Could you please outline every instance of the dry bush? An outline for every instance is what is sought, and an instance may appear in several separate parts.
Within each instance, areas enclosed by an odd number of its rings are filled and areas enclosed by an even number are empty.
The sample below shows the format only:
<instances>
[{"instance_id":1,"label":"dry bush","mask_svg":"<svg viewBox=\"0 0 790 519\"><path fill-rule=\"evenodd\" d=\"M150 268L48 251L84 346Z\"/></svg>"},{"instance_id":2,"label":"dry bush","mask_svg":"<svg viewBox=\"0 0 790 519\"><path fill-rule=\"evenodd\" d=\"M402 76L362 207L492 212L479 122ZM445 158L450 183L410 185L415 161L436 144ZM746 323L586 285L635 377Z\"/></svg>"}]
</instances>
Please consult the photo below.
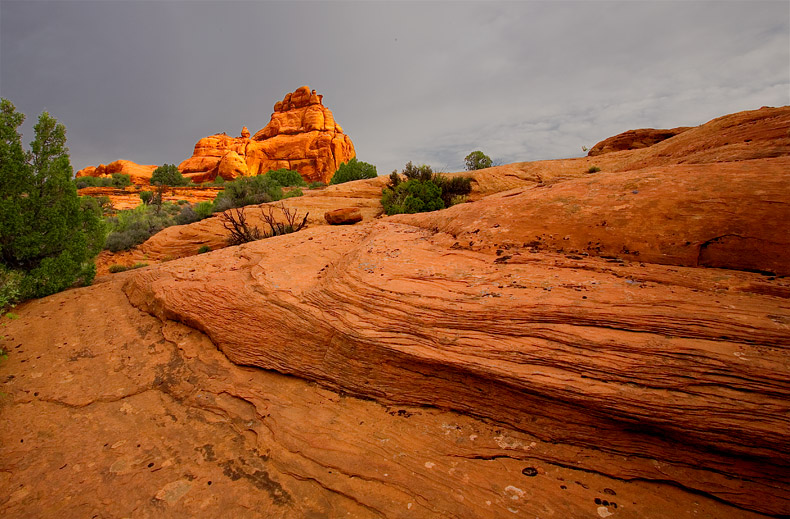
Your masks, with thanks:
<instances>
[{"instance_id":1,"label":"dry bush","mask_svg":"<svg viewBox=\"0 0 790 519\"><path fill-rule=\"evenodd\" d=\"M309 212L299 221L298 211L286 208L282 203L278 208L284 217L285 222L278 221L274 212L274 206L266 206L266 211L262 211L261 217L270 228L270 232L263 232L256 226L247 223L244 207L227 210L220 217L223 226L230 234L228 238L229 245L236 245L274 236L277 236L299 231L306 226Z\"/></svg>"}]
</instances>

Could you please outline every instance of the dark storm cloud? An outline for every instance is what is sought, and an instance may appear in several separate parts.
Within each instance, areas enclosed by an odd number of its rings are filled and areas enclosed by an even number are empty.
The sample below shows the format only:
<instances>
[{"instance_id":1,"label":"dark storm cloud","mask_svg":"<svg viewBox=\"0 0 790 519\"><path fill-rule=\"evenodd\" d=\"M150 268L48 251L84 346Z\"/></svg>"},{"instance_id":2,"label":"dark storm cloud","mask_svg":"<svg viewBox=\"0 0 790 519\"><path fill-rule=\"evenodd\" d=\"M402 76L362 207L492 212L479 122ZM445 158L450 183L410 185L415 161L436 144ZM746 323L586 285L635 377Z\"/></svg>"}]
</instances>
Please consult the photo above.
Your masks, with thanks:
<instances>
[{"instance_id":1,"label":"dark storm cloud","mask_svg":"<svg viewBox=\"0 0 790 519\"><path fill-rule=\"evenodd\" d=\"M0 93L28 115L25 140L31 139L30 124L44 108L66 125L75 169L123 158L143 163L179 162L189 156L197 139L222 130L236 136L244 124L254 133L268 122L273 103L303 83L317 89L355 144L359 158L376 164L382 175L412 159L451 171L461 169L464 155L479 148L502 163L581 155L581 147L631 128L697 125L722 114L769 105L790 105L790 5L786 2L317 2L50 2L1 0L0 5Z\"/></svg>"}]
</instances>

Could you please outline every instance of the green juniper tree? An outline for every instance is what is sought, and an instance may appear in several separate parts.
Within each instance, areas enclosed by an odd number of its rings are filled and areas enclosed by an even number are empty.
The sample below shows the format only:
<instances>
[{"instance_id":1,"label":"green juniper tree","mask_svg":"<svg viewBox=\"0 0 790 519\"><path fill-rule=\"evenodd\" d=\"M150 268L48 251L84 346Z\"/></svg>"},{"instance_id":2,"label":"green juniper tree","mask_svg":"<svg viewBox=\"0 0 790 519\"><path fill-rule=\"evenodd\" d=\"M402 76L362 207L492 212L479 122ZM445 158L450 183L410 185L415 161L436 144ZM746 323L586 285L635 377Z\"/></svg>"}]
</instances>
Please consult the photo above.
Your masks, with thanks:
<instances>
[{"instance_id":1,"label":"green juniper tree","mask_svg":"<svg viewBox=\"0 0 790 519\"><path fill-rule=\"evenodd\" d=\"M65 127L44 111L34 128L35 136L28 153L23 149L18 129L24 119L9 100L1 99L0 109L0 268L7 272L15 272L21 278L17 299L46 296L78 283L91 284L96 271L93 259L103 247L104 233L100 207L94 199L78 196L68 153Z\"/></svg>"},{"instance_id":2,"label":"green juniper tree","mask_svg":"<svg viewBox=\"0 0 790 519\"><path fill-rule=\"evenodd\" d=\"M483 153L484 152L478 150L472 152L468 155L464 159L466 167L468 171L472 171L480 169L488 168L492 166L492 159Z\"/></svg>"}]
</instances>

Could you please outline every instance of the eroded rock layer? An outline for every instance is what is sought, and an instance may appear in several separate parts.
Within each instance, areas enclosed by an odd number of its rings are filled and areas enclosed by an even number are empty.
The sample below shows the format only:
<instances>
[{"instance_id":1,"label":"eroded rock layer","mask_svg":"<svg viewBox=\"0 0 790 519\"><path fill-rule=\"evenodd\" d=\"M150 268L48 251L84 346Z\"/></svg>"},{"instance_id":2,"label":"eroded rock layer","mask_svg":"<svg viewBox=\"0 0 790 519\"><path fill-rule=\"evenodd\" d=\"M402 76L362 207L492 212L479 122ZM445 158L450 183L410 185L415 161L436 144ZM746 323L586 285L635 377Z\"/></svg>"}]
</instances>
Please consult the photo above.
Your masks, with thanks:
<instances>
[{"instance_id":1,"label":"eroded rock layer","mask_svg":"<svg viewBox=\"0 0 790 519\"><path fill-rule=\"evenodd\" d=\"M672 137L690 129L690 127L679 127L672 129L646 129L630 130L604 140L596 144L589 150L588 155L592 157L612 152L645 148Z\"/></svg>"},{"instance_id":2,"label":"eroded rock layer","mask_svg":"<svg viewBox=\"0 0 790 519\"><path fill-rule=\"evenodd\" d=\"M110 281L31 302L14 309L19 319L4 319L5 345L12 351L0 367L3 394L0 415L0 504L4 518L53 517L178 517L289 518L323 517L386 518L606 517L633 519L758 519L762 516L666 483L610 478L597 471L608 459L597 452L549 442L512 428L433 408L390 406L333 392L298 378L232 364L203 334L173 321L163 322L130 306L120 287L129 273L122 273ZM595 471L575 470L563 461L581 456Z\"/></svg>"},{"instance_id":3,"label":"eroded rock layer","mask_svg":"<svg viewBox=\"0 0 790 519\"><path fill-rule=\"evenodd\" d=\"M389 222L344 229L317 229L194 258L133 275L125 287L131 302L162 318L177 320L204 331L232 361L291 374L390 404L424 404L485 417L551 442L575 446L574 454L561 462L616 477L668 480L752 509L773 513L790 512L789 368L787 364L790 285L785 282L766 283L761 275L726 271L686 271L655 265L615 264L602 259L569 258L561 254L509 250L504 254L466 250L450 235ZM584 461L597 450L595 464Z\"/></svg>"}]
</instances>

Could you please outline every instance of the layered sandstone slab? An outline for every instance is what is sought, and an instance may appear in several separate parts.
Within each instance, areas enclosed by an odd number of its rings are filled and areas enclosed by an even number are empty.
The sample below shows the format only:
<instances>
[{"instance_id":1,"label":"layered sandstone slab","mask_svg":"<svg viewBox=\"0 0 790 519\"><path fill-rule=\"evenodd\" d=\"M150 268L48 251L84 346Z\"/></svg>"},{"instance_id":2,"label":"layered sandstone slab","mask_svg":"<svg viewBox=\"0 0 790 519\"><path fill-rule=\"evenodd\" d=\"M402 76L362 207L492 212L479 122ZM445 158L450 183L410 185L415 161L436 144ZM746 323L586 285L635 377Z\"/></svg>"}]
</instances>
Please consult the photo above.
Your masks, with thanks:
<instances>
[{"instance_id":1,"label":"layered sandstone slab","mask_svg":"<svg viewBox=\"0 0 790 519\"><path fill-rule=\"evenodd\" d=\"M129 175L132 183L139 185L149 185L153 171L159 166L153 165L140 165L128 160L118 160L106 165L102 164L96 167L90 166L77 171L75 177L89 176L94 177L110 177L112 174L117 173Z\"/></svg>"},{"instance_id":2,"label":"layered sandstone slab","mask_svg":"<svg viewBox=\"0 0 790 519\"><path fill-rule=\"evenodd\" d=\"M258 132L250 139L250 132L244 127L240 137L231 137L225 134L218 134L201 139L196 145L193 156L180 164L179 169L183 174L197 182L212 180L218 176L231 180L240 176L258 175L274 169L284 168L298 171L306 181L327 183L340 165L355 157L354 145L335 120L332 112L322 104L322 96L304 85L276 103L269 124Z\"/></svg>"},{"instance_id":3,"label":"layered sandstone slab","mask_svg":"<svg viewBox=\"0 0 790 519\"><path fill-rule=\"evenodd\" d=\"M551 451L557 463L617 478L669 481L756 511L790 513L790 394L788 281L735 271L624 263L549 252L469 250L448 233L384 221L350 228L317 228L171 263L130 276L125 291L134 304L164 319L176 320L203 331L233 362L295 375L331 388L392 404L429 405L488 418L552 444L567 446Z\"/></svg>"},{"instance_id":4,"label":"layered sandstone slab","mask_svg":"<svg viewBox=\"0 0 790 519\"><path fill-rule=\"evenodd\" d=\"M564 465L565 458L584 455L585 462L594 468L608 460L600 454L550 442L505 426L434 408L386 405L329 391L310 382L272 372L234 365L201 333L173 321L163 322L132 307L120 288L128 272L87 288L72 290L22 305L14 310L20 319L4 320L3 332L10 355L0 364L3 398L0 408L0 488L0 505L6 518L101 515L112 517L302 517L400 518L423 517L495 518L500 517L613 517L631 519L757 519L763 516L666 483L618 479Z\"/></svg>"}]
</instances>

